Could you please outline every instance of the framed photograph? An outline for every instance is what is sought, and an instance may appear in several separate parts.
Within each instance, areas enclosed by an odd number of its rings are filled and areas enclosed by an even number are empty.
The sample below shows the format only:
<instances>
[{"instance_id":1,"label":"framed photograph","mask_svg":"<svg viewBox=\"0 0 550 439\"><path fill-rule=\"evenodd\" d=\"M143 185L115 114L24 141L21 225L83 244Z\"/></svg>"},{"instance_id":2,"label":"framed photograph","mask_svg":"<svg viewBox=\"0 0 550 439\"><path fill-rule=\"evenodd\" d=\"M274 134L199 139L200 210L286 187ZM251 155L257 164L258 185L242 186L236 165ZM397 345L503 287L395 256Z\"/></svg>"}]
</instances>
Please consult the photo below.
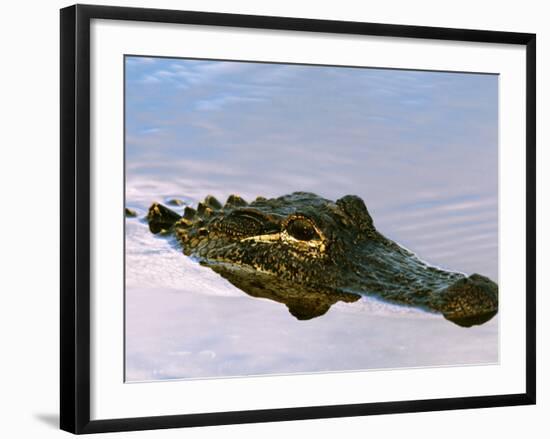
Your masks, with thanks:
<instances>
[{"instance_id":1,"label":"framed photograph","mask_svg":"<svg viewBox=\"0 0 550 439\"><path fill-rule=\"evenodd\" d=\"M61 9L61 428L74 433L86 433L535 404L535 34L182 11L78 5Z\"/></svg>"}]
</instances>

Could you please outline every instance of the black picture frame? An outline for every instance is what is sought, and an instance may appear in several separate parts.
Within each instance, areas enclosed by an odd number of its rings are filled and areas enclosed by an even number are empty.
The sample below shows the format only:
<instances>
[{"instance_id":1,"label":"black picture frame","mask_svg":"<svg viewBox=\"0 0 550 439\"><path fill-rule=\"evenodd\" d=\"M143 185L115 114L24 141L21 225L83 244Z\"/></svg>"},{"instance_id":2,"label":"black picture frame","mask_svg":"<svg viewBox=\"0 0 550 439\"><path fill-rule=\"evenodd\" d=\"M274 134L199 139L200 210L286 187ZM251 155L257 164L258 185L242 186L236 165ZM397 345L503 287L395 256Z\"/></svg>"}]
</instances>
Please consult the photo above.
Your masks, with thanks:
<instances>
[{"instance_id":1,"label":"black picture frame","mask_svg":"<svg viewBox=\"0 0 550 439\"><path fill-rule=\"evenodd\" d=\"M360 416L378 414L431 411L536 404L535 270L536 260L535 233L536 193L535 183L536 139L536 34L382 24L264 16L103 6L75 5L60 10L61 155L61 219L60 358L60 428L75 434L137 430L310 419L318 418ZM90 420L90 140L90 23L91 19L124 20L295 31L476 42L522 45L526 47L526 161L527 165L526 226L526 358L525 393L501 395L374 403L175 415L119 419Z\"/></svg>"}]
</instances>

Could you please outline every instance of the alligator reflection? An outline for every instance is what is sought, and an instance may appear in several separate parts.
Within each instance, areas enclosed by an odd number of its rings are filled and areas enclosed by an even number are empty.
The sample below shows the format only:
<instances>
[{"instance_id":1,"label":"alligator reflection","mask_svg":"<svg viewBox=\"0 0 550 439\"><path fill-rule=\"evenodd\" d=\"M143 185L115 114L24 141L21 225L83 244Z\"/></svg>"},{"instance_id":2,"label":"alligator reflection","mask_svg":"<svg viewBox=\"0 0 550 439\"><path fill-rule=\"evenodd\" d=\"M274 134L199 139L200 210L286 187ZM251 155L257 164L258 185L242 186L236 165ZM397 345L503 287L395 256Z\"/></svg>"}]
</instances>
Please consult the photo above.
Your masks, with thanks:
<instances>
[{"instance_id":1,"label":"alligator reflection","mask_svg":"<svg viewBox=\"0 0 550 439\"><path fill-rule=\"evenodd\" d=\"M329 310L331 306L340 301L349 303L359 300L361 296L357 294L342 292L324 292L316 291L303 285L290 283L270 275L228 264L215 264L202 262L202 265L207 266L226 279L233 285L252 297L269 299L286 305L291 315L300 320L307 320L324 315Z\"/></svg>"},{"instance_id":2,"label":"alligator reflection","mask_svg":"<svg viewBox=\"0 0 550 439\"><path fill-rule=\"evenodd\" d=\"M445 315L443 315L446 319L460 326L465 327L469 327L483 324L487 322L493 318L498 312L498 310L494 310L486 313L477 315L462 317L452 317Z\"/></svg>"},{"instance_id":3,"label":"alligator reflection","mask_svg":"<svg viewBox=\"0 0 550 439\"><path fill-rule=\"evenodd\" d=\"M348 303L355 302L361 298L360 294L330 291L324 292L312 289L307 286L284 281L271 275L244 268L222 263L218 264L202 262L201 265L207 266L227 280L233 285L252 297L269 299L286 305L291 315L300 320L307 320L325 315L332 305L340 301ZM486 323L496 315L498 310L473 316L461 317L454 317L442 315L448 320L462 327L469 327Z\"/></svg>"}]
</instances>

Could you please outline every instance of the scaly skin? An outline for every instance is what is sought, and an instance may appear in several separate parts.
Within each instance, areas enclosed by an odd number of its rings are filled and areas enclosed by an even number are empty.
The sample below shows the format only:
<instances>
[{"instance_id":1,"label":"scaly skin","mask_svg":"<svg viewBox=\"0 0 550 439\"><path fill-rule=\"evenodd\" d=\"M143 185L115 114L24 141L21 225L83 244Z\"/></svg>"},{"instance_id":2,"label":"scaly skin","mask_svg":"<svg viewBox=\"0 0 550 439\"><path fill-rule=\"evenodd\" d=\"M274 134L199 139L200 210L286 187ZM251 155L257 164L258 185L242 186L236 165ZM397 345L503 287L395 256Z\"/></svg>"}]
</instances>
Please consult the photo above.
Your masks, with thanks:
<instances>
[{"instance_id":1,"label":"scaly skin","mask_svg":"<svg viewBox=\"0 0 550 439\"><path fill-rule=\"evenodd\" d=\"M181 244L186 255L193 256L250 295L269 298L286 304L292 314L300 319L309 319L323 314L337 301L353 302L364 294L378 297L391 302L409 305L439 313L456 324L467 327L486 322L498 312L498 285L487 278L477 274L469 276L456 272L447 271L428 265L411 252L385 237L377 231L363 201L357 196L348 195L334 202L310 193L296 192L274 199L258 198L248 205L241 197L231 195L223 207L215 198L208 196L196 209L186 208L183 217L162 205L155 202L150 208L147 217L150 229L154 233L173 233Z\"/></svg>"}]
</instances>

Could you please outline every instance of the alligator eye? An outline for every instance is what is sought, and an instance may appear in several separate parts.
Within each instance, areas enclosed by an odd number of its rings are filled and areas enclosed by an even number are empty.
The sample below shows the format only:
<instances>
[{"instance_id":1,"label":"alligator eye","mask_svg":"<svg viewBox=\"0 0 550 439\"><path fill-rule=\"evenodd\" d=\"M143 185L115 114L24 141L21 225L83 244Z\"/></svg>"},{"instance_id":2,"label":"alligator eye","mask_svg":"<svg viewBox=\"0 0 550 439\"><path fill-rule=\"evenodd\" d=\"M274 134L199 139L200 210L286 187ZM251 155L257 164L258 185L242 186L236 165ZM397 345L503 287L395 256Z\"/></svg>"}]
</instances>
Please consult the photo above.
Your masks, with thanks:
<instances>
[{"instance_id":1,"label":"alligator eye","mask_svg":"<svg viewBox=\"0 0 550 439\"><path fill-rule=\"evenodd\" d=\"M304 241L309 241L315 239L320 239L319 235L310 221L302 219L294 219L287 224L286 229L287 233L296 239Z\"/></svg>"}]
</instances>

